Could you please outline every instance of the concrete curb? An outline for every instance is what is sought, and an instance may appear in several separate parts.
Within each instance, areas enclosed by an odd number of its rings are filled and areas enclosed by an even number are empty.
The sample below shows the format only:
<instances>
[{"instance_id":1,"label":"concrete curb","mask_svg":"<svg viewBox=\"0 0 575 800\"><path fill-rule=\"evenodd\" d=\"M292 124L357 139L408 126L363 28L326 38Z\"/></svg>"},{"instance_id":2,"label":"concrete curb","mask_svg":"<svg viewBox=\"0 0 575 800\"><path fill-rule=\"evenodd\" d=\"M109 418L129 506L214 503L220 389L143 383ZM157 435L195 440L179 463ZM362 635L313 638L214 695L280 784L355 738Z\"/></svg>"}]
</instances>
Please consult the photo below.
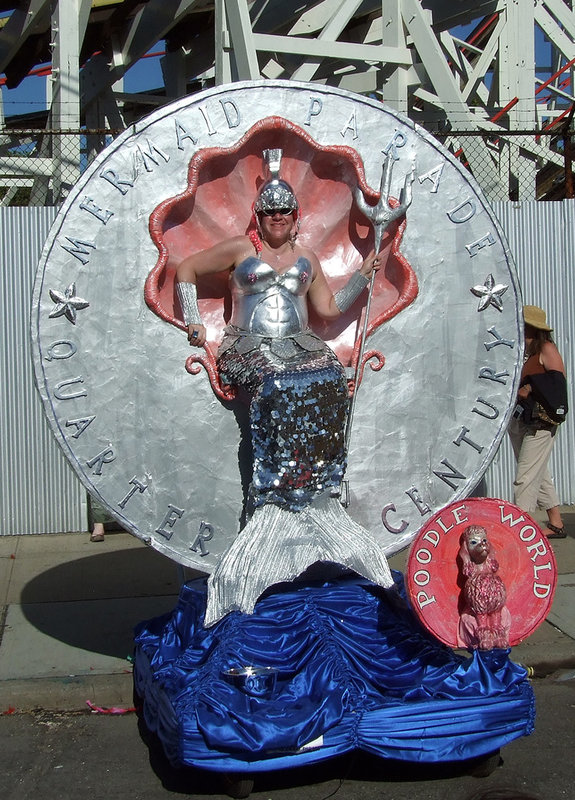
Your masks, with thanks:
<instances>
[{"instance_id":1,"label":"concrete curb","mask_svg":"<svg viewBox=\"0 0 575 800\"><path fill-rule=\"evenodd\" d=\"M75 676L56 678L42 678L19 680L6 680L0 682L0 715L26 712L39 709L54 711L85 711L89 709L87 701L101 708L120 708L128 710L133 709L133 684L132 673L89 676Z\"/></svg>"},{"instance_id":2,"label":"concrete curb","mask_svg":"<svg viewBox=\"0 0 575 800\"><path fill-rule=\"evenodd\" d=\"M37 710L64 712L89 711L87 701L100 708L106 709L115 708L131 711L134 707L132 673L128 672L121 674L86 676L73 676L57 678L43 678L0 681L0 714L24 713ZM575 656L571 657L523 665L528 669L529 677L533 679L541 679L549 677L560 671L575 670Z\"/></svg>"},{"instance_id":3,"label":"concrete curb","mask_svg":"<svg viewBox=\"0 0 575 800\"><path fill-rule=\"evenodd\" d=\"M529 671L529 677L539 679L548 677L560 671L575 669L575 656L568 658L547 661L543 661L533 664L525 665Z\"/></svg>"}]
</instances>

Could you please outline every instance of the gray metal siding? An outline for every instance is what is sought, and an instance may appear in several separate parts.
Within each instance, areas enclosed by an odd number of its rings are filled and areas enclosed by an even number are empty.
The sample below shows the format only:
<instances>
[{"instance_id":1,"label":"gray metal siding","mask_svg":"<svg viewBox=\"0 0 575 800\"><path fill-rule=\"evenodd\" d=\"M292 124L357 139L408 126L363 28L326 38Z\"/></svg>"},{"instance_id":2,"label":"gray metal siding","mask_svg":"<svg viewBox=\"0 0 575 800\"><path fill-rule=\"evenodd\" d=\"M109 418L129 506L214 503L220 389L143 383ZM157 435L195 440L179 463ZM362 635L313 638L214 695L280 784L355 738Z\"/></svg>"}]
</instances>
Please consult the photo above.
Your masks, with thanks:
<instances>
[{"instance_id":1,"label":"gray metal siding","mask_svg":"<svg viewBox=\"0 0 575 800\"><path fill-rule=\"evenodd\" d=\"M30 352L29 321L33 283L43 244L57 212L54 207L14 207L0 209L0 324L1 328L0 365L0 488L1 534L31 534L81 530L86 528L86 494L59 448L47 424L35 385Z\"/></svg>"},{"instance_id":2,"label":"gray metal siding","mask_svg":"<svg viewBox=\"0 0 575 800\"><path fill-rule=\"evenodd\" d=\"M572 389L575 372L575 322L573 312L575 301L574 267L575 263L575 199L556 202L504 202L494 203L493 207L505 232L516 261L518 274L522 288L524 304L536 305L545 309L549 323L554 329L554 337L565 363L570 388L569 401L571 410L566 421L560 428L550 461L550 468L561 502L568 505L575 502L575 472L573 460L575 449L575 400ZM515 467L511 448L506 437L487 475L487 490L490 495L512 501L513 491L512 483Z\"/></svg>"}]
</instances>

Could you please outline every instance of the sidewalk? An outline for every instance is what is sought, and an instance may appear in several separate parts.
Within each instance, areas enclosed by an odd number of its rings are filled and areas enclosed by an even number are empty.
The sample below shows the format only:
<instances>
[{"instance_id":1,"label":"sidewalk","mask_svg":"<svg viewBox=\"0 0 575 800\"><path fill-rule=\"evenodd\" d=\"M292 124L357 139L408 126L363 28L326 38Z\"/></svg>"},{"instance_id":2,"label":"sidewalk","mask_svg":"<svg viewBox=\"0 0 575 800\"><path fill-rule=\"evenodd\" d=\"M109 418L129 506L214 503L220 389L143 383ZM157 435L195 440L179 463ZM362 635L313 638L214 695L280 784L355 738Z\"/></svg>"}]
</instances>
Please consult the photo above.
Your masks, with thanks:
<instances>
[{"instance_id":1,"label":"sidewalk","mask_svg":"<svg viewBox=\"0 0 575 800\"><path fill-rule=\"evenodd\" d=\"M90 543L88 533L14 536L0 536L0 590L1 594L0 641L0 713L38 708L63 711L86 709L86 700L99 707L132 707L131 653L133 648L132 631L137 623L169 611L174 607L179 589L181 569L172 561L146 546L129 533L108 533L104 543ZM513 660L533 668L536 678L558 671L575 670L575 506L563 509L568 538L553 543L559 571L559 582L550 616L531 637L513 649ZM407 550L390 560L392 568L403 570L407 555ZM196 577L189 570L185 578Z\"/></svg>"}]
</instances>

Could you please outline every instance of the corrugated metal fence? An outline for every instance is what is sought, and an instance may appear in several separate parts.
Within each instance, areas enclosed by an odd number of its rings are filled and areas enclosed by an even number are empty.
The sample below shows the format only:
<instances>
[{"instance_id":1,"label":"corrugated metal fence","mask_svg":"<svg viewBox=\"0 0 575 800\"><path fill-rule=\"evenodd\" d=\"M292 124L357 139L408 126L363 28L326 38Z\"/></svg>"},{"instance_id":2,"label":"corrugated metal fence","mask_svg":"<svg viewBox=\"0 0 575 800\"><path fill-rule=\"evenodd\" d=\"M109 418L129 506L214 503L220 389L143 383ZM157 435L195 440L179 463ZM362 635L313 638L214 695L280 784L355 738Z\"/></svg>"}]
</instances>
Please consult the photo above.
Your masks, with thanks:
<instances>
[{"instance_id":1,"label":"corrugated metal fence","mask_svg":"<svg viewBox=\"0 0 575 800\"><path fill-rule=\"evenodd\" d=\"M30 304L35 274L43 244L57 212L55 207L0 207L0 324L1 328L0 361L0 484L1 535L86 530L86 494L59 448L49 428L36 390L30 352Z\"/></svg>"},{"instance_id":2,"label":"corrugated metal fence","mask_svg":"<svg viewBox=\"0 0 575 800\"><path fill-rule=\"evenodd\" d=\"M0 275L0 307L2 334L0 349L0 477L1 535L85 530L87 523L85 491L61 453L47 425L35 388L29 349L29 308L35 272L43 244L57 210L49 207L0 208L0 249L2 260ZM497 203L494 207L514 253L526 303L542 306L546 309L570 376L575 376L574 345L575 325L572 310L575 303L573 268L575 261L575 200L557 202ZM575 406L562 428L552 458L552 470L562 503L575 503L573 455L575 451L575 411ZM487 475L488 495L510 500L512 496L513 459L508 442L504 442Z\"/></svg>"},{"instance_id":3,"label":"corrugated metal fence","mask_svg":"<svg viewBox=\"0 0 575 800\"><path fill-rule=\"evenodd\" d=\"M558 438L552 453L550 468L562 503L571 504L575 502L575 469L573 455L575 451L575 401L572 390L575 373L575 320L573 312L575 301L575 200L553 202L503 202L492 204L505 232L515 258L523 295L523 302L545 308L549 322L554 329L554 337L564 360L570 385L569 400L571 411L558 433ZM512 501L512 483L514 472L513 454L506 437L486 476L488 495Z\"/></svg>"}]
</instances>

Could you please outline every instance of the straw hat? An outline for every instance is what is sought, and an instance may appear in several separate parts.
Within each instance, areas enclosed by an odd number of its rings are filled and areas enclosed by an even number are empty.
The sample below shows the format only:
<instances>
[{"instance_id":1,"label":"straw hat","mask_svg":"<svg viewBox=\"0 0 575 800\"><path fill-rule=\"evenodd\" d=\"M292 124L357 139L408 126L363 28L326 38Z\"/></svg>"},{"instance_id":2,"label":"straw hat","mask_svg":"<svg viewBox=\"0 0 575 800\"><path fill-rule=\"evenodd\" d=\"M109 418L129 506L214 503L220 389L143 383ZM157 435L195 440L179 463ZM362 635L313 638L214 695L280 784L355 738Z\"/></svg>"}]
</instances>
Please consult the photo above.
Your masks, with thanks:
<instances>
[{"instance_id":1,"label":"straw hat","mask_svg":"<svg viewBox=\"0 0 575 800\"><path fill-rule=\"evenodd\" d=\"M542 309L536 306L530 305L525 305L523 308L524 323L536 329L551 332L553 329L547 325L546 318L546 312Z\"/></svg>"}]
</instances>

